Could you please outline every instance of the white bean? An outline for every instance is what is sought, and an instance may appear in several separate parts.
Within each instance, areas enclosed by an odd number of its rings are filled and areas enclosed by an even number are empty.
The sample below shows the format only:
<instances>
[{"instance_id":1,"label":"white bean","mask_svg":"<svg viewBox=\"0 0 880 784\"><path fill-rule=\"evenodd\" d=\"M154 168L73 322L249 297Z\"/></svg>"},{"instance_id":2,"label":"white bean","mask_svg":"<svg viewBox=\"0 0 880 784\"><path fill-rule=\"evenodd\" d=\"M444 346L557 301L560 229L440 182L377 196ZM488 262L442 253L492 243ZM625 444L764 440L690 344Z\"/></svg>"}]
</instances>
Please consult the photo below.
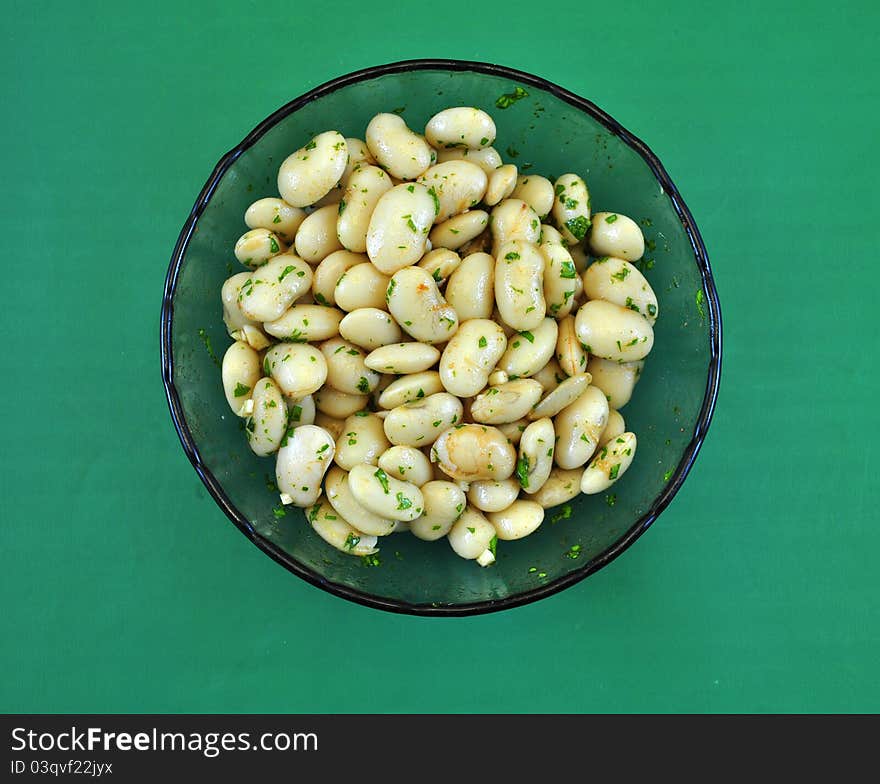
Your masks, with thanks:
<instances>
[{"instance_id":1,"label":"white bean","mask_svg":"<svg viewBox=\"0 0 880 784\"><path fill-rule=\"evenodd\" d=\"M556 360L551 358L546 365L537 372L529 376L540 382L544 390L545 395L553 390L566 379L566 374L562 371Z\"/></svg>"},{"instance_id":2,"label":"white bean","mask_svg":"<svg viewBox=\"0 0 880 784\"><path fill-rule=\"evenodd\" d=\"M584 180L577 175L569 173L558 178L555 183L555 192L556 198L552 211L556 224L564 238L569 244L574 245L582 241L586 235L591 225L590 196Z\"/></svg>"},{"instance_id":3,"label":"white bean","mask_svg":"<svg viewBox=\"0 0 880 784\"><path fill-rule=\"evenodd\" d=\"M513 474L516 461L516 452L502 432L495 427L472 424L467 424L449 429L442 433L435 443L432 452L432 462L438 463L443 472L454 479L468 481L506 479Z\"/></svg>"},{"instance_id":4,"label":"white bean","mask_svg":"<svg viewBox=\"0 0 880 784\"><path fill-rule=\"evenodd\" d=\"M434 346L416 342L400 343L384 346L373 350L365 359L366 366L382 373L389 373L399 375L419 372L427 370L435 364L440 356L440 351Z\"/></svg>"},{"instance_id":5,"label":"white bean","mask_svg":"<svg viewBox=\"0 0 880 784\"><path fill-rule=\"evenodd\" d=\"M337 236L337 222L339 206L334 203L320 208L308 215L299 228L295 240L295 248L298 255L307 262L317 264L335 251L344 249Z\"/></svg>"},{"instance_id":6,"label":"white bean","mask_svg":"<svg viewBox=\"0 0 880 784\"><path fill-rule=\"evenodd\" d=\"M448 535L448 540L455 553L461 557L470 560L478 559L489 549L493 539L496 535L495 529L482 513L467 504L465 510L453 525Z\"/></svg>"},{"instance_id":7,"label":"white bean","mask_svg":"<svg viewBox=\"0 0 880 784\"><path fill-rule=\"evenodd\" d=\"M399 342L402 338L402 333L399 327L386 311L371 307L357 309L344 316L339 325L339 332L346 340L371 351L381 346Z\"/></svg>"},{"instance_id":8,"label":"white bean","mask_svg":"<svg viewBox=\"0 0 880 784\"><path fill-rule=\"evenodd\" d=\"M545 483L538 492L533 495L531 499L546 509L568 502L580 494L580 483L583 472L583 468L569 469L554 467Z\"/></svg>"},{"instance_id":9,"label":"white bean","mask_svg":"<svg viewBox=\"0 0 880 784\"><path fill-rule=\"evenodd\" d=\"M444 389L439 372L434 371L427 371L402 377L391 382L382 392L378 399L378 405L385 409L389 410L408 402L442 392Z\"/></svg>"},{"instance_id":10,"label":"white bean","mask_svg":"<svg viewBox=\"0 0 880 784\"><path fill-rule=\"evenodd\" d=\"M253 272L246 271L233 275L225 281L221 289L221 300L223 308L223 319L229 334L239 331L245 325L257 326L257 322L248 319L241 310L239 298L241 286L247 281L252 281Z\"/></svg>"},{"instance_id":11,"label":"white bean","mask_svg":"<svg viewBox=\"0 0 880 784\"><path fill-rule=\"evenodd\" d=\"M348 482L348 473L336 465L328 471L325 482L326 498L335 511L346 520L356 521L359 531L374 536L384 536L393 532L398 521L373 514L356 500L351 492Z\"/></svg>"},{"instance_id":12,"label":"white bean","mask_svg":"<svg viewBox=\"0 0 880 784\"><path fill-rule=\"evenodd\" d=\"M245 212L244 219L247 226L252 229L261 228L273 232L288 244L292 241L299 227L307 215L302 209L292 206L282 199L269 197L260 199L252 203Z\"/></svg>"},{"instance_id":13,"label":"white bean","mask_svg":"<svg viewBox=\"0 0 880 784\"><path fill-rule=\"evenodd\" d=\"M505 510L498 512L489 512L487 516L495 531L499 540L516 540L524 538L535 531L542 523L545 515L544 508L539 504L530 500L517 500Z\"/></svg>"},{"instance_id":14,"label":"white bean","mask_svg":"<svg viewBox=\"0 0 880 784\"><path fill-rule=\"evenodd\" d=\"M626 432L626 427L624 419L620 412L611 407L609 411L608 421L599 439L599 444L605 444L610 440L619 436Z\"/></svg>"},{"instance_id":15,"label":"white bean","mask_svg":"<svg viewBox=\"0 0 880 784\"><path fill-rule=\"evenodd\" d=\"M624 474L631 464L635 454L638 440L633 432L626 432L604 444L584 471L581 481L581 492L588 494L595 494L606 490Z\"/></svg>"},{"instance_id":16,"label":"white bean","mask_svg":"<svg viewBox=\"0 0 880 784\"><path fill-rule=\"evenodd\" d=\"M263 265L271 258L287 250L286 244L274 233L266 229L260 228L250 230L241 236L235 244L234 253L237 259L245 266L251 269L255 269Z\"/></svg>"},{"instance_id":17,"label":"white bean","mask_svg":"<svg viewBox=\"0 0 880 784\"><path fill-rule=\"evenodd\" d=\"M544 286L544 293L548 309L548 314L556 318L562 318L570 313L574 305L579 282L577 271L569 251L563 244L550 241L546 235L548 227L542 227L542 240L539 248L545 261Z\"/></svg>"},{"instance_id":18,"label":"white bean","mask_svg":"<svg viewBox=\"0 0 880 784\"><path fill-rule=\"evenodd\" d=\"M305 207L315 203L334 188L344 173L348 158L348 151L345 138L335 131L327 131L316 136L311 141L288 157L280 166L277 184L280 195L287 203L295 207Z\"/></svg>"},{"instance_id":19,"label":"white bean","mask_svg":"<svg viewBox=\"0 0 880 784\"><path fill-rule=\"evenodd\" d=\"M335 288L339 280L349 269L359 264L369 263L368 257L364 254L358 254L345 250L340 250L332 253L322 260L314 270L312 289L315 300L318 304L327 305L335 305Z\"/></svg>"},{"instance_id":20,"label":"white bean","mask_svg":"<svg viewBox=\"0 0 880 784\"><path fill-rule=\"evenodd\" d=\"M461 323L471 319L490 319L494 305L494 277L495 261L492 256L486 253L474 253L465 257L457 269L450 275L445 291L445 296L448 302L455 310Z\"/></svg>"},{"instance_id":21,"label":"white bean","mask_svg":"<svg viewBox=\"0 0 880 784\"><path fill-rule=\"evenodd\" d=\"M540 221L536 212L522 200L514 198L507 198L492 209L490 220L490 224L493 241L493 253L497 258L499 248L505 243L512 240L520 240L531 243L538 243L540 236Z\"/></svg>"},{"instance_id":22,"label":"white bean","mask_svg":"<svg viewBox=\"0 0 880 784\"><path fill-rule=\"evenodd\" d=\"M464 160L456 160L434 165L418 178L418 182L425 186L436 201L434 223L440 223L477 205L484 197L489 179L484 171L477 165Z\"/></svg>"},{"instance_id":23,"label":"white bean","mask_svg":"<svg viewBox=\"0 0 880 784\"><path fill-rule=\"evenodd\" d=\"M475 422L494 425L509 423L525 417L541 397L542 387L538 382L527 378L522 378L491 387L476 397L470 406L470 417Z\"/></svg>"},{"instance_id":24,"label":"white bean","mask_svg":"<svg viewBox=\"0 0 880 784\"><path fill-rule=\"evenodd\" d=\"M501 156L494 147L487 147L479 150L462 148L439 149L437 159L440 163L452 160L465 160L474 163L482 168L487 175L503 164Z\"/></svg>"},{"instance_id":25,"label":"white bean","mask_svg":"<svg viewBox=\"0 0 880 784\"><path fill-rule=\"evenodd\" d=\"M357 264L348 269L337 281L334 292L334 299L337 305L344 310L349 312L362 308L371 307L381 309L386 305L386 293L390 278L378 271L374 265L368 261L365 263Z\"/></svg>"},{"instance_id":26,"label":"white bean","mask_svg":"<svg viewBox=\"0 0 880 784\"><path fill-rule=\"evenodd\" d=\"M470 483L467 495L468 502L476 508L484 512L497 512L507 508L516 500L520 490L520 485L516 478L511 477L506 479L497 481L489 480L482 480Z\"/></svg>"},{"instance_id":27,"label":"white bean","mask_svg":"<svg viewBox=\"0 0 880 784\"><path fill-rule=\"evenodd\" d=\"M341 433L345 422L341 419L335 418L325 413L318 411L315 415L314 423L327 431L335 441Z\"/></svg>"},{"instance_id":28,"label":"white bean","mask_svg":"<svg viewBox=\"0 0 880 784\"><path fill-rule=\"evenodd\" d=\"M488 184L485 193L484 202L490 206L494 206L510 196L513 192L516 186L518 170L516 166L512 164L506 164L496 169L489 175Z\"/></svg>"},{"instance_id":29,"label":"white bean","mask_svg":"<svg viewBox=\"0 0 880 784\"><path fill-rule=\"evenodd\" d=\"M643 235L637 224L630 218L619 213L601 212L595 214L593 218L593 225L589 241L590 250L593 255L599 257L608 256L630 261L634 261L640 259L644 253L645 244Z\"/></svg>"},{"instance_id":30,"label":"white bean","mask_svg":"<svg viewBox=\"0 0 880 784\"><path fill-rule=\"evenodd\" d=\"M365 394L349 394L335 389L329 386L324 386L314 394L315 405L319 411L336 419L342 419L365 409L369 400L369 396Z\"/></svg>"},{"instance_id":31,"label":"white bean","mask_svg":"<svg viewBox=\"0 0 880 784\"><path fill-rule=\"evenodd\" d=\"M410 482L420 488L432 478L432 467L427 456L417 448L403 445L394 445L383 452L378 461L378 466L391 476L401 480Z\"/></svg>"},{"instance_id":32,"label":"white bean","mask_svg":"<svg viewBox=\"0 0 880 784\"><path fill-rule=\"evenodd\" d=\"M519 331L532 330L540 324L546 315L546 304L543 291L544 259L536 245L530 242L519 240L510 240L500 246L497 253L494 280L496 302L502 319L508 325Z\"/></svg>"},{"instance_id":33,"label":"white bean","mask_svg":"<svg viewBox=\"0 0 880 784\"><path fill-rule=\"evenodd\" d=\"M640 271L627 261L609 257L603 257L595 260L586 270L583 275L583 286L585 294L591 299L601 299L622 306L639 313L653 326L658 316L658 305L655 293Z\"/></svg>"},{"instance_id":34,"label":"white bean","mask_svg":"<svg viewBox=\"0 0 880 784\"><path fill-rule=\"evenodd\" d=\"M454 309L447 304L431 275L419 267L405 267L392 276L386 293L386 297L389 310L403 330L418 341L431 344L444 342L454 335L459 326L458 318Z\"/></svg>"},{"instance_id":35,"label":"white bean","mask_svg":"<svg viewBox=\"0 0 880 784\"><path fill-rule=\"evenodd\" d=\"M440 378L445 388L457 397L472 397L485 387L489 375L504 352L507 345L507 340L501 327L493 321L486 319L473 319L463 322L442 353L439 366Z\"/></svg>"},{"instance_id":36,"label":"white bean","mask_svg":"<svg viewBox=\"0 0 880 784\"><path fill-rule=\"evenodd\" d=\"M534 330L516 333L509 338L507 350L498 362L498 368L507 373L510 378L521 377L530 377L546 366L552 357L556 346L558 330L557 322L551 318L544 318Z\"/></svg>"},{"instance_id":37,"label":"white bean","mask_svg":"<svg viewBox=\"0 0 880 784\"><path fill-rule=\"evenodd\" d=\"M622 409L630 400L635 386L639 379L644 365L644 360L620 363L594 356L590 358L588 369L593 377L592 383L605 394L610 406L616 409Z\"/></svg>"},{"instance_id":38,"label":"white bean","mask_svg":"<svg viewBox=\"0 0 880 784\"><path fill-rule=\"evenodd\" d=\"M562 468L571 469L584 465L595 451L599 438L607 423L609 407L604 394L597 387L589 386L575 401L560 412L555 419L555 429L558 437L554 455L556 463Z\"/></svg>"},{"instance_id":39,"label":"white bean","mask_svg":"<svg viewBox=\"0 0 880 784\"><path fill-rule=\"evenodd\" d=\"M241 327L239 331L230 335L234 339L239 339L243 340L256 350L261 351L271 345L272 341L268 339L261 329L250 324L246 324Z\"/></svg>"},{"instance_id":40,"label":"white bean","mask_svg":"<svg viewBox=\"0 0 880 784\"><path fill-rule=\"evenodd\" d=\"M382 113L372 118L366 129L366 142L369 150L380 165L395 177L401 180L414 180L436 161L436 153L423 137L410 130L403 119L396 114Z\"/></svg>"},{"instance_id":41,"label":"white bean","mask_svg":"<svg viewBox=\"0 0 880 784\"><path fill-rule=\"evenodd\" d=\"M386 451L390 446L384 432L382 419L369 413L365 416L352 415L345 419L343 430L336 441L336 449L335 462L345 470L350 470L357 464L376 465L382 453Z\"/></svg>"},{"instance_id":42,"label":"white bean","mask_svg":"<svg viewBox=\"0 0 880 784\"><path fill-rule=\"evenodd\" d=\"M322 493L321 484L324 475L332 464L335 450L334 441L328 432L315 425L304 425L288 431L285 437L287 441L279 449L276 462L276 483L280 493L288 495L295 506L306 507L314 505Z\"/></svg>"},{"instance_id":43,"label":"white bean","mask_svg":"<svg viewBox=\"0 0 880 784\"><path fill-rule=\"evenodd\" d=\"M312 270L305 261L293 254L285 253L274 258L259 269L254 271L240 287L238 303L242 313L249 319L259 322L273 321L281 316L293 302L309 291L312 283Z\"/></svg>"},{"instance_id":44,"label":"white bean","mask_svg":"<svg viewBox=\"0 0 880 784\"><path fill-rule=\"evenodd\" d=\"M425 137L431 145L438 149L444 149L464 147L476 150L488 147L494 142L496 135L495 123L485 111L471 107L450 107L436 114L430 119L425 128Z\"/></svg>"},{"instance_id":45,"label":"white bean","mask_svg":"<svg viewBox=\"0 0 880 784\"><path fill-rule=\"evenodd\" d=\"M440 283L448 278L457 268L461 264L461 259L459 255L453 251L446 248L437 248L427 252L418 263L418 266L430 274L436 282Z\"/></svg>"},{"instance_id":46,"label":"white bean","mask_svg":"<svg viewBox=\"0 0 880 784\"><path fill-rule=\"evenodd\" d=\"M292 306L280 317L263 325L267 333L279 339L294 342L321 341L336 336L340 331L340 326L344 315L342 311L336 308L314 305L302 305L298 304Z\"/></svg>"},{"instance_id":47,"label":"white bean","mask_svg":"<svg viewBox=\"0 0 880 784\"><path fill-rule=\"evenodd\" d=\"M356 529L345 519L325 500L315 504L307 511L306 517L314 530L322 539L336 549L344 553L356 556L370 555L378 552L376 546L377 538Z\"/></svg>"},{"instance_id":48,"label":"white bean","mask_svg":"<svg viewBox=\"0 0 880 784\"><path fill-rule=\"evenodd\" d=\"M248 403L251 399L254 387L261 377L260 359L258 353L246 343L242 341L236 341L226 350L222 362L221 374L225 396L231 410L238 416L245 416Z\"/></svg>"},{"instance_id":49,"label":"white bean","mask_svg":"<svg viewBox=\"0 0 880 784\"><path fill-rule=\"evenodd\" d=\"M335 389L352 395L361 394L367 395L378 385L380 378L378 373L365 365L365 354L361 348L340 338L333 338L324 342L320 346L320 350L326 360L327 368L326 383Z\"/></svg>"},{"instance_id":50,"label":"white bean","mask_svg":"<svg viewBox=\"0 0 880 784\"><path fill-rule=\"evenodd\" d=\"M457 250L480 235L485 229L488 223L489 214L481 210L469 210L452 217L434 227L429 234L429 240L433 247Z\"/></svg>"},{"instance_id":51,"label":"white bean","mask_svg":"<svg viewBox=\"0 0 880 784\"><path fill-rule=\"evenodd\" d=\"M519 446L519 454L517 466L517 475L524 492L531 495L539 491L547 480L553 467L553 455L555 447L555 432L553 424L550 418L546 417L530 423L523 433Z\"/></svg>"},{"instance_id":52,"label":"white bean","mask_svg":"<svg viewBox=\"0 0 880 784\"><path fill-rule=\"evenodd\" d=\"M379 271L387 275L392 275L399 270L416 263L425 253L428 233L436 215L434 198L423 185L416 183L398 185L383 193L371 215L366 236L366 248L369 258Z\"/></svg>"},{"instance_id":53,"label":"white bean","mask_svg":"<svg viewBox=\"0 0 880 784\"><path fill-rule=\"evenodd\" d=\"M651 325L636 312L612 303L601 300L590 300L580 307L576 315L575 327L578 339L584 346L586 351L602 358L622 362L631 362L644 359L653 348L654 334Z\"/></svg>"},{"instance_id":54,"label":"white bean","mask_svg":"<svg viewBox=\"0 0 880 784\"><path fill-rule=\"evenodd\" d=\"M380 199L393 185L390 177L379 167L368 165L356 167L350 177L346 188L339 203L337 223L337 236L342 245L349 250L361 253L367 250L367 233L372 215Z\"/></svg>"},{"instance_id":55,"label":"white bean","mask_svg":"<svg viewBox=\"0 0 880 784\"><path fill-rule=\"evenodd\" d=\"M516 181L516 185L511 195L515 198L522 200L532 208L541 219L550 212L554 201L554 186L547 178L537 175L520 175Z\"/></svg>"},{"instance_id":56,"label":"white bean","mask_svg":"<svg viewBox=\"0 0 880 784\"><path fill-rule=\"evenodd\" d=\"M529 422L527 418L522 418L510 423L501 424L497 426L507 439L510 444L514 446L519 444L523 433Z\"/></svg>"},{"instance_id":57,"label":"white bean","mask_svg":"<svg viewBox=\"0 0 880 784\"><path fill-rule=\"evenodd\" d=\"M399 480L386 474L385 470L369 465L360 464L350 470L348 478L349 486L354 497L359 503L373 513L382 517L396 520L411 521L419 517L425 508L421 491L412 483Z\"/></svg>"},{"instance_id":58,"label":"white bean","mask_svg":"<svg viewBox=\"0 0 880 784\"><path fill-rule=\"evenodd\" d=\"M462 419L463 409L461 402L455 396L443 392L406 403L391 410L384 421L384 431L391 444L419 447L433 444L439 435Z\"/></svg>"},{"instance_id":59,"label":"white bean","mask_svg":"<svg viewBox=\"0 0 880 784\"><path fill-rule=\"evenodd\" d=\"M455 522L463 512L466 503L465 494L458 485L452 482L443 480L432 480L419 487L423 495L424 507L424 514L410 523L410 530L417 538L428 541L434 541L447 535Z\"/></svg>"},{"instance_id":60,"label":"white bean","mask_svg":"<svg viewBox=\"0 0 880 784\"><path fill-rule=\"evenodd\" d=\"M317 417L315 401L313 395L306 395L306 396L294 399L287 399L288 421L288 429L294 428L308 424L314 424Z\"/></svg>"},{"instance_id":61,"label":"white bean","mask_svg":"<svg viewBox=\"0 0 880 784\"><path fill-rule=\"evenodd\" d=\"M543 417L552 417L575 401L589 385L592 378L589 373L579 373L566 379L546 394L528 415L529 419L539 419Z\"/></svg>"},{"instance_id":62,"label":"white bean","mask_svg":"<svg viewBox=\"0 0 880 784\"><path fill-rule=\"evenodd\" d=\"M556 345L556 358L562 371L570 377L587 370L587 355L578 338L575 327L575 317L570 315L559 321L559 327Z\"/></svg>"},{"instance_id":63,"label":"white bean","mask_svg":"<svg viewBox=\"0 0 880 784\"><path fill-rule=\"evenodd\" d=\"M252 394L254 406L252 413L246 422L245 431L249 446L256 455L265 456L277 451L287 431L288 412L285 400L280 390L271 378L261 378L254 387Z\"/></svg>"},{"instance_id":64,"label":"white bean","mask_svg":"<svg viewBox=\"0 0 880 784\"><path fill-rule=\"evenodd\" d=\"M313 346L306 344L278 344L269 349L264 356L263 365L264 375L271 375L286 396L292 398L300 398L319 390L326 380L328 368L324 355Z\"/></svg>"}]
</instances>

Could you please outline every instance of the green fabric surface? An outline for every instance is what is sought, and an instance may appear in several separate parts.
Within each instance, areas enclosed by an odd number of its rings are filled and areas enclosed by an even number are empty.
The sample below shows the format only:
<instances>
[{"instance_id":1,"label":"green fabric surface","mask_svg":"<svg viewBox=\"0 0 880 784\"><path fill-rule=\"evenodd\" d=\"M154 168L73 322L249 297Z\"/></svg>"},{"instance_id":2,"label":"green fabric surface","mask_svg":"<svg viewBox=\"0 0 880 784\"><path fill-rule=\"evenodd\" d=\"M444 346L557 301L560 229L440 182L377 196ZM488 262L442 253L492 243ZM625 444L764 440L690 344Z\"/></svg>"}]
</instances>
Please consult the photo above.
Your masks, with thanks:
<instances>
[{"instance_id":1,"label":"green fabric surface","mask_svg":"<svg viewBox=\"0 0 880 784\"><path fill-rule=\"evenodd\" d=\"M0 711L26 712L876 711L880 708L878 590L878 344L875 309L876 145L880 116L879 6L866 0L832 9L820 2L627 2L487 3L459 10L426 4L302 3L175 3L6 2L2 92L2 232L8 279L0 313L5 341L6 418L0 476L3 630L0 640ZM653 527L620 559L570 590L522 609L463 619L430 619L391 615L351 604L305 584L265 557L226 520L191 469L171 424L160 380L158 323L164 275L179 230L215 161L271 111L321 82L368 65L415 57L473 58L531 71L591 99L648 143L663 161L694 214L710 253L724 315L724 362L720 402L707 441L683 489Z\"/></svg>"}]
</instances>

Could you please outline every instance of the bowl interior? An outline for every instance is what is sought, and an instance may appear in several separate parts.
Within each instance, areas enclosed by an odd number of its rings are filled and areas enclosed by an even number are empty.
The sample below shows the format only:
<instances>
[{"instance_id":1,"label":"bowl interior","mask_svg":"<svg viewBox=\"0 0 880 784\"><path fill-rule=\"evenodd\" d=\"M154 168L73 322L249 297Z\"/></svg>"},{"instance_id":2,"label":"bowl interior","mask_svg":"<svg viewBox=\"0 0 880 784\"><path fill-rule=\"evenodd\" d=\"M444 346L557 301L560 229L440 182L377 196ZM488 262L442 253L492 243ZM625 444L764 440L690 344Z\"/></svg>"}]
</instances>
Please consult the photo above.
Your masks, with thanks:
<instances>
[{"instance_id":1,"label":"bowl interior","mask_svg":"<svg viewBox=\"0 0 880 784\"><path fill-rule=\"evenodd\" d=\"M221 489L239 515L237 522L265 548L311 581L359 601L409 611L475 611L537 598L597 567L629 533L650 523L658 504L666 505L672 484L686 473L707 388L712 351L710 301L691 242L669 197L642 156L594 117L541 87L506 74L414 68L362 79L328 91L282 118L227 164L196 222L183 251L172 300L171 345L174 382L181 410L210 487ZM247 446L241 422L230 413L223 396L217 362L230 342L221 319L219 292L224 279L240 269L231 250L244 230L243 212L254 199L277 194L275 183L279 163L315 133L331 128L362 139L367 122L377 111L398 111L419 132L436 111L455 104L485 108L497 122L499 152L522 171L553 177L572 170L587 179L594 211L614 209L641 223L649 248L642 268L661 302L655 345L632 400L623 411L628 428L639 435L638 453L630 470L613 488L613 495L579 496L566 507L549 511L543 526L522 542L499 542L497 564L485 569L456 557L444 539L430 544L403 533L382 540L378 566L335 551L310 530L301 510L289 507L281 518L275 514L279 499L266 484L274 476L274 459L254 457ZM503 110L496 107L498 96L511 93L520 84L529 94Z\"/></svg>"}]
</instances>

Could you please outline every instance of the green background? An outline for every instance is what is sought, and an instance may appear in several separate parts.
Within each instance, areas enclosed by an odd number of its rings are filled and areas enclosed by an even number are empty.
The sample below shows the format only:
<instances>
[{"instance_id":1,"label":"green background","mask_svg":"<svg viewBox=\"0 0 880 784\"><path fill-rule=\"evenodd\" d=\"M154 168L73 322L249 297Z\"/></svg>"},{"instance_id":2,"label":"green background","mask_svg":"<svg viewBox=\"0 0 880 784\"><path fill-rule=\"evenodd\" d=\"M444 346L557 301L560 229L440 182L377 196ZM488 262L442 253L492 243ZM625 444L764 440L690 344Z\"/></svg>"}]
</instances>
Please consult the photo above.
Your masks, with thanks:
<instances>
[{"instance_id":1,"label":"green background","mask_svg":"<svg viewBox=\"0 0 880 784\"><path fill-rule=\"evenodd\" d=\"M3 3L6 32L2 49L2 234L7 277L2 308L5 416L0 484L3 629L0 639L0 710L19 712L875 711L880 709L877 479L876 158L880 105L877 3L762 2L722 3L627 2L483 3L469 8L346 2L266 3L132 3ZM386 614L342 601L293 577L250 545L215 506L186 460L170 422L160 381L157 327L163 281L177 233L215 161L272 110L324 80L376 63L432 55L491 61L534 72L596 102L647 142L663 161L697 219L710 253L724 315L724 365L720 401L709 437L685 486L651 530L622 558L567 592L513 611L462 619L426 619Z\"/></svg>"}]
</instances>

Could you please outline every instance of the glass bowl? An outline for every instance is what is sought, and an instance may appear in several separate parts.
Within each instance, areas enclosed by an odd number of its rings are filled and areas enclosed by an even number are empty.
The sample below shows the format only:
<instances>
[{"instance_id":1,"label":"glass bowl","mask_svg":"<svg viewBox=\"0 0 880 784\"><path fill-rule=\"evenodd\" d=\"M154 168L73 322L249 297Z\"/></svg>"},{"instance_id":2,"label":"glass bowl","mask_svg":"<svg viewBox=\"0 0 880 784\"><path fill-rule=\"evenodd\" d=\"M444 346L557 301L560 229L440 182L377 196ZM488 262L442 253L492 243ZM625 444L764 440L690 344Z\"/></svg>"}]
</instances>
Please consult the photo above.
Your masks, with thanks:
<instances>
[{"instance_id":1,"label":"glass bowl","mask_svg":"<svg viewBox=\"0 0 880 784\"><path fill-rule=\"evenodd\" d=\"M315 88L272 114L220 160L195 202L174 249L166 281L161 316L161 353L164 383L172 418L187 456L222 511L262 551L301 578L340 597L383 610L431 616L467 615L508 608L537 600L574 585L621 554L656 520L685 481L710 424L719 386L721 359L721 315L706 250L691 214L659 160L647 146L594 104L541 78L498 65L450 60L417 60L379 66L352 73ZM403 533L382 539L378 559L361 559L334 550L312 531L301 510L290 507L278 518L278 496L270 488L275 458L256 458L246 444L241 421L230 413L222 392L219 361L230 342L221 319L220 288L226 277L240 270L231 249L244 230L243 212L255 199L276 194L276 172L284 158L316 133L330 128L362 139L369 119L378 111L397 111L418 132L440 108L468 104L488 110L497 124L499 152L522 171L554 176L573 170L587 179L594 210L620 211L640 222L648 246L641 266L661 302L655 345L632 399L623 412L629 429L638 435L638 452L630 469L607 494L576 497L569 505L549 510L542 526L526 540L498 543L497 563L486 569L456 556L445 540L425 542Z\"/></svg>"}]
</instances>

